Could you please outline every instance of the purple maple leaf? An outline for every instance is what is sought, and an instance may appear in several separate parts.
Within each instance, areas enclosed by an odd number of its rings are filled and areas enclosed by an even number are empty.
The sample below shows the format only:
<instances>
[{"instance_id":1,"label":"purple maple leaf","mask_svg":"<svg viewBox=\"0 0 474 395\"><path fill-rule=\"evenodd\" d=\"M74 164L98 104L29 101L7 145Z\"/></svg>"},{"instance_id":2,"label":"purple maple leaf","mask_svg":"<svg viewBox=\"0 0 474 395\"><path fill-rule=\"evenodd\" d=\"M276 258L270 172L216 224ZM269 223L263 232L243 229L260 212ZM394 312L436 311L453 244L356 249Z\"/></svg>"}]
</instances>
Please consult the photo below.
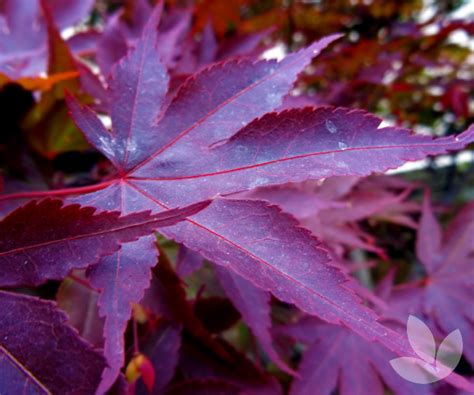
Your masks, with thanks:
<instances>
[{"instance_id":1,"label":"purple maple leaf","mask_svg":"<svg viewBox=\"0 0 474 395\"><path fill-rule=\"evenodd\" d=\"M117 251L122 243L136 240L140 237L151 233L157 228L163 226L171 226L204 208L209 202L200 203L181 209L166 211L152 216L147 212L133 214L123 217L117 212L104 212L96 214L96 209L91 207L81 207L76 204L63 207L60 200L47 199L39 202L33 201L9 214L0 223L0 264L2 268L0 279L0 286L38 285L49 279L63 279L73 269L85 268L98 261L100 257Z\"/></svg>"},{"instance_id":2,"label":"purple maple leaf","mask_svg":"<svg viewBox=\"0 0 474 395\"><path fill-rule=\"evenodd\" d=\"M0 308L2 315L0 322L0 393L62 394L94 393L100 381L100 373L106 363L103 356L78 336L76 331L66 324L67 317L64 313L57 309L54 303L23 295L0 291Z\"/></svg>"},{"instance_id":3,"label":"purple maple leaf","mask_svg":"<svg viewBox=\"0 0 474 395\"><path fill-rule=\"evenodd\" d=\"M94 4L94 0L4 0L4 14L0 14L0 72L14 79L29 76L37 76L42 72L46 71L48 51L48 41L47 24L42 11L42 1L52 10L53 19L60 30L68 27L84 18L88 15Z\"/></svg>"},{"instance_id":4,"label":"purple maple leaf","mask_svg":"<svg viewBox=\"0 0 474 395\"><path fill-rule=\"evenodd\" d=\"M467 204L451 222L444 233L433 213L429 196L427 193L423 203L422 216L418 231L417 246L417 255L426 272L426 276L413 282L397 286L392 291L390 302L390 308L386 313L386 317L396 317L405 322L408 314L416 314L421 315L428 326L440 329L441 335L445 336L458 328L461 332L464 344L464 352L469 361L474 362L474 311L472 307L472 301L474 282L474 203Z\"/></svg>"},{"instance_id":5,"label":"purple maple leaf","mask_svg":"<svg viewBox=\"0 0 474 395\"><path fill-rule=\"evenodd\" d=\"M316 393L322 395L329 395L337 391L342 395L362 395L367 393L368 388L373 395L383 395L387 386L395 395L406 395L431 394L430 387L416 385L402 379L391 367L389 361L397 355L356 335L346 328L323 323L319 320L311 317L305 317L296 323L276 328L276 333L287 336L310 346L305 352L298 371L300 378L295 378L290 391L290 395L303 395L311 393Z\"/></svg>"},{"instance_id":6,"label":"purple maple leaf","mask_svg":"<svg viewBox=\"0 0 474 395\"><path fill-rule=\"evenodd\" d=\"M282 370L290 374L294 374L294 371L284 362L275 349L272 343L272 337L270 331L272 325L270 313L270 302L271 296L268 292L256 287L253 283L226 269L216 264L215 269L220 282L229 298L237 309L241 314L242 318L252 331L262 347L272 361Z\"/></svg>"},{"instance_id":7,"label":"purple maple leaf","mask_svg":"<svg viewBox=\"0 0 474 395\"><path fill-rule=\"evenodd\" d=\"M144 352L149 358L155 371L155 380L152 394L160 394L173 378L179 358L179 351L181 343L181 329L178 325L174 325L168 322L161 322L157 330L145 345ZM147 388L140 382L137 386L137 395L148 394Z\"/></svg>"}]
</instances>

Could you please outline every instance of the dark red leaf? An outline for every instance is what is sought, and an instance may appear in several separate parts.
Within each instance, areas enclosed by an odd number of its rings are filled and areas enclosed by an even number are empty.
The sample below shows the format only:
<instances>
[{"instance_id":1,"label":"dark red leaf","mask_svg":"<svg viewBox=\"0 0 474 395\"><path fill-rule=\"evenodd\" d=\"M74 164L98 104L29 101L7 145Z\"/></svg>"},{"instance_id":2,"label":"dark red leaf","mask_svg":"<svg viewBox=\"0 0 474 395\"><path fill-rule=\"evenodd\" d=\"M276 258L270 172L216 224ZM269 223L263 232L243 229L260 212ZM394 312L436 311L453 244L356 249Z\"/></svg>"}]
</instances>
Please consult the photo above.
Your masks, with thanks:
<instances>
[{"instance_id":1,"label":"dark red leaf","mask_svg":"<svg viewBox=\"0 0 474 395\"><path fill-rule=\"evenodd\" d=\"M162 321L155 333L150 338L145 346L144 352L149 358L152 364L155 378L154 384L148 393L140 383L137 384L137 395L144 395L149 393L156 394L162 393L164 389L173 378L179 359L179 353L181 342L181 327L166 321Z\"/></svg>"},{"instance_id":2,"label":"dark red leaf","mask_svg":"<svg viewBox=\"0 0 474 395\"><path fill-rule=\"evenodd\" d=\"M25 393L38 394L65 394L94 393L100 381L100 373L105 366L105 362L102 356L76 334L78 333L66 324L67 319L66 315L57 309L54 303L23 295L0 291L0 309L3 313L0 322L0 392L15 394Z\"/></svg>"},{"instance_id":3,"label":"dark red leaf","mask_svg":"<svg viewBox=\"0 0 474 395\"><path fill-rule=\"evenodd\" d=\"M0 222L0 261L2 268L0 279L0 286L37 285L49 279L62 279L74 268L84 268L98 261L100 257L117 251L124 242L136 240L140 237L151 233L160 226L169 226L206 207L209 203L205 202L182 209L173 210L155 215L145 212L122 217L119 212L95 213L96 209L77 205L63 206L62 201L48 199L38 202L32 202L14 211Z\"/></svg>"}]
</instances>

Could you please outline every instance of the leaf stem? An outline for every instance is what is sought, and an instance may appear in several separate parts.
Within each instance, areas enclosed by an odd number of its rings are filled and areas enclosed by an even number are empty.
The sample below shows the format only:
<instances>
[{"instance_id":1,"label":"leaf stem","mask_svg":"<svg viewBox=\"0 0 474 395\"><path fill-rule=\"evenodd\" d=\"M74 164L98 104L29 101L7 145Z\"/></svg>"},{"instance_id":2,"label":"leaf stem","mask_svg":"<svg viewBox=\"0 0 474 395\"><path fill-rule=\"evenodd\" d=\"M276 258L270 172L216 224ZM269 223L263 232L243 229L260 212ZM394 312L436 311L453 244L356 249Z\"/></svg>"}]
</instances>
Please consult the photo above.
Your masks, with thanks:
<instances>
[{"instance_id":1,"label":"leaf stem","mask_svg":"<svg viewBox=\"0 0 474 395\"><path fill-rule=\"evenodd\" d=\"M0 201L14 200L15 199L32 198L55 197L82 194L98 191L104 189L112 184L118 180L113 179L108 181L97 184L87 186L71 188L60 189L56 190L34 191L23 192L1 195L0 196Z\"/></svg>"},{"instance_id":2,"label":"leaf stem","mask_svg":"<svg viewBox=\"0 0 474 395\"><path fill-rule=\"evenodd\" d=\"M138 332L137 321L133 313L132 315L133 333L133 344L134 354L139 354L139 347Z\"/></svg>"}]
</instances>

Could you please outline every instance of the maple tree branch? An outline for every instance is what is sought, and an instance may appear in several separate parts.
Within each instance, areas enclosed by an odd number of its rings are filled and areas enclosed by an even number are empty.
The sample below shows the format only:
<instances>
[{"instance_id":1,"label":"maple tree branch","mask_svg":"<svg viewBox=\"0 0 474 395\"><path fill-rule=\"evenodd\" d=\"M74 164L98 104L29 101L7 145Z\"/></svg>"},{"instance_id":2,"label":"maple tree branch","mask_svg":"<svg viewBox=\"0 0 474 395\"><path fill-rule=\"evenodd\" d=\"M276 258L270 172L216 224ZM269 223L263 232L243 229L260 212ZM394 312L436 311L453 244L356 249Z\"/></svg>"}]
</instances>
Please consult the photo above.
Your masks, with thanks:
<instances>
[{"instance_id":1,"label":"maple tree branch","mask_svg":"<svg viewBox=\"0 0 474 395\"><path fill-rule=\"evenodd\" d=\"M134 354L136 355L140 353L139 349L138 330L136 317L132 313L133 334L133 344Z\"/></svg>"}]
</instances>

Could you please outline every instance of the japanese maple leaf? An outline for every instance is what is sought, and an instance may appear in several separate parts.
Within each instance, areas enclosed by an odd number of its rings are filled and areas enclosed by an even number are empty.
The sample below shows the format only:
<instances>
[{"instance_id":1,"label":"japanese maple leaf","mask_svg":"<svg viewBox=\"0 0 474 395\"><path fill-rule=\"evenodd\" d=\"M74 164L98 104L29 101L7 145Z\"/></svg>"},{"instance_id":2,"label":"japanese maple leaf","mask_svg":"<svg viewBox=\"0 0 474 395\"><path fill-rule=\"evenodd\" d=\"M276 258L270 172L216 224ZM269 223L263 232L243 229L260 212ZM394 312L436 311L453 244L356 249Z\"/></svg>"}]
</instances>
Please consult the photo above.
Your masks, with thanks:
<instances>
[{"instance_id":1,"label":"japanese maple leaf","mask_svg":"<svg viewBox=\"0 0 474 395\"><path fill-rule=\"evenodd\" d=\"M177 325L181 326L197 340L210 349L215 354L225 361L229 357L225 350L217 343L212 335L198 317L195 312L193 306L187 299L186 291L180 279L174 271L165 254L160 254L159 261L157 265L153 268L153 277L149 287L146 292L145 296L141 302L147 309L157 316L168 320Z\"/></svg>"},{"instance_id":2,"label":"japanese maple leaf","mask_svg":"<svg viewBox=\"0 0 474 395\"><path fill-rule=\"evenodd\" d=\"M107 22L103 32L97 42L96 53L96 58L103 74L108 76L113 65L127 54L128 49L133 47L140 38L143 30L152 11L152 8L148 0L136 0L131 2L110 17ZM182 50L184 45L184 36L190 33L191 23L191 10L187 8L173 8L164 15L161 13L164 1L160 1L158 6L160 9L159 33L158 31L160 45L157 50L163 63L170 69L174 68Z\"/></svg>"},{"instance_id":3,"label":"japanese maple leaf","mask_svg":"<svg viewBox=\"0 0 474 395\"><path fill-rule=\"evenodd\" d=\"M67 44L62 38L54 22L52 11L45 0L42 0L42 19L47 27L48 57L48 63L47 72L50 77L46 81L58 76L64 76L73 75L69 79L56 81L54 88L43 94L36 104L24 119L23 126L29 145L42 156L51 159L55 157L58 153L89 148L83 136L77 129L68 116L67 107L64 100L65 89L71 91L82 101L92 103L90 95L94 97L94 102L103 105L103 98L105 91L100 82L84 64L77 61Z\"/></svg>"},{"instance_id":4,"label":"japanese maple leaf","mask_svg":"<svg viewBox=\"0 0 474 395\"><path fill-rule=\"evenodd\" d=\"M190 275L201 268L204 263L203 258L199 254L194 251L189 249L182 245L179 248L178 253L176 259L176 272L182 279Z\"/></svg>"},{"instance_id":5,"label":"japanese maple leaf","mask_svg":"<svg viewBox=\"0 0 474 395\"><path fill-rule=\"evenodd\" d=\"M270 301L271 297L270 293L257 287L251 282L228 270L220 266L216 265L215 269L220 282L229 298L242 316L242 318L252 331L262 348L271 360L282 370L290 374L294 374L293 370L289 368L276 351L272 343L272 337L270 331L272 325L270 313L271 311Z\"/></svg>"},{"instance_id":6,"label":"japanese maple leaf","mask_svg":"<svg viewBox=\"0 0 474 395\"><path fill-rule=\"evenodd\" d=\"M105 210L118 209L125 214L148 209L158 212L168 208L265 185L322 178L333 175L363 175L399 166L406 161L461 148L474 139L474 127L459 136L438 139L412 135L409 131L392 127L379 129L381 120L362 111L326 108L308 108L272 113L292 87L298 75L323 48L339 36L330 36L278 62L239 59L213 65L190 78L182 85L172 100L167 100L168 76L156 46L156 27L160 12L157 7L135 48L115 66L109 80L113 132L108 131L92 111L70 98L71 115L89 142L105 155L117 169L117 178L84 190L97 192L76 198L78 202ZM282 300L295 304L305 311L335 323L342 323L370 339L379 339L389 347L409 355L409 344L398 336L387 336L388 330L375 321L375 315L363 306L344 285L345 276L329 264L326 252L309 232L300 228L295 220L267 203L219 198L201 213L161 233L197 251L211 261L226 267ZM101 314L106 316L104 351L109 364L98 392L105 392L114 381L123 363L123 330L130 315L130 303L140 300L149 282L149 268L155 264L157 256L153 236L123 245L119 253L104 259L89 272L91 284L102 291L99 302Z\"/></svg>"},{"instance_id":7,"label":"japanese maple leaf","mask_svg":"<svg viewBox=\"0 0 474 395\"><path fill-rule=\"evenodd\" d=\"M152 10L150 3L146 0L135 0L129 2L107 20L104 30L95 44L96 59L101 69L103 75L108 75L113 65L119 60L126 55L127 51L139 38ZM158 19L161 18L162 5L160 1L160 15Z\"/></svg>"},{"instance_id":8,"label":"japanese maple leaf","mask_svg":"<svg viewBox=\"0 0 474 395\"><path fill-rule=\"evenodd\" d=\"M66 324L67 316L56 308L55 304L49 301L43 301L33 297L8 292L0 291L0 308L2 315L0 322L0 392L7 394L63 394L94 393L100 381L100 373L106 364L104 357L78 336L77 332Z\"/></svg>"},{"instance_id":9,"label":"japanese maple leaf","mask_svg":"<svg viewBox=\"0 0 474 395\"><path fill-rule=\"evenodd\" d=\"M225 292L232 303L240 313L243 321L247 324L263 349L270 359L282 370L290 374L295 374L281 358L273 346L270 330L272 326L270 313L271 309L270 303L271 299L270 293L257 287L251 282L230 271L218 265L214 265L215 272ZM204 259L197 253L182 246L177 258L177 272L182 278L199 269L204 263Z\"/></svg>"},{"instance_id":10,"label":"japanese maple leaf","mask_svg":"<svg viewBox=\"0 0 474 395\"><path fill-rule=\"evenodd\" d=\"M459 329L463 338L464 352L469 361L474 362L474 311L472 307L472 302L474 282L474 203L467 204L450 223L443 235L441 228L433 213L429 196L426 195L423 205L421 222L419 226L417 242L417 255L425 270L426 276L419 280L395 287L390 300L390 308L385 315L406 320L407 314L417 314L422 316L427 325L439 328L444 336L454 330Z\"/></svg>"},{"instance_id":11,"label":"japanese maple leaf","mask_svg":"<svg viewBox=\"0 0 474 395\"><path fill-rule=\"evenodd\" d=\"M374 245L373 238L361 229L357 222L383 214L391 208L402 210L405 206L399 207L406 199L413 187L412 185L403 185L403 190L399 192L387 186L375 184L353 177L332 177L324 180L323 184L317 184L313 181L296 184L292 183L285 185L260 188L244 195L251 198L260 199L277 204L285 211L295 216L301 223L340 255L344 253L347 247L360 248L383 255L383 250ZM406 223L411 223L400 212L398 216L396 210L393 216L386 214L386 219Z\"/></svg>"},{"instance_id":12,"label":"japanese maple leaf","mask_svg":"<svg viewBox=\"0 0 474 395\"><path fill-rule=\"evenodd\" d=\"M179 358L179 351L181 343L181 328L168 322L163 320L156 331L146 344L143 352L149 357L154 369L156 379L155 379L152 393L160 394L173 378ZM142 382L137 383L137 395L145 394L149 393Z\"/></svg>"},{"instance_id":13,"label":"japanese maple leaf","mask_svg":"<svg viewBox=\"0 0 474 395\"><path fill-rule=\"evenodd\" d=\"M375 238L360 228L359 222L376 216L395 206L404 202L412 189L407 189L400 192L391 191L380 188L371 190L366 188L362 182L360 187L353 191L341 201L339 207L331 207L321 210L316 218L307 220L303 222L306 226L320 236L322 240L326 242L342 254L345 250L344 246L365 249L376 253L383 257L385 256L385 252L380 248L375 245Z\"/></svg>"},{"instance_id":14,"label":"japanese maple leaf","mask_svg":"<svg viewBox=\"0 0 474 395\"><path fill-rule=\"evenodd\" d=\"M88 287L83 273L76 271L62 282L56 294L56 301L60 309L66 312L69 318L70 325L76 328L81 337L82 337L97 348L102 348L103 344L103 319L99 316L98 311L97 302L99 294L90 287Z\"/></svg>"},{"instance_id":15,"label":"japanese maple leaf","mask_svg":"<svg viewBox=\"0 0 474 395\"><path fill-rule=\"evenodd\" d=\"M329 395L337 391L342 395L363 395L369 392L374 395L384 395L387 387L396 395L406 395L431 394L430 387L413 384L401 378L391 367L389 361L397 355L356 335L346 328L323 323L319 320L312 317L305 317L296 323L276 328L277 334L284 335L309 346L304 354L298 370L300 377L295 379L292 385L290 395L304 395L312 393L320 395Z\"/></svg>"},{"instance_id":16,"label":"japanese maple leaf","mask_svg":"<svg viewBox=\"0 0 474 395\"><path fill-rule=\"evenodd\" d=\"M72 268L84 268L97 261L101 256L113 253L120 248L121 243L136 240L141 236L149 234L159 227L172 225L204 208L209 202L199 203L182 209L172 210L153 215L148 212L137 213L123 217L117 212L103 212L96 215L95 208L76 205L63 206L60 200L47 199L40 202L33 201L9 214L0 223L0 265L2 269L0 276L0 286L38 285L49 279L63 279Z\"/></svg>"},{"instance_id":17,"label":"japanese maple leaf","mask_svg":"<svg viewBox=\"0 0 474 395\"><path fill-rule=\"evenodd\" d=\"M269 34L269 30L249 35L238 35L228 39L217 41L212 25L209 23L202 32L200 40L196 40L195 33L192 29L192 9L174 7L161 14L159 25L158 38L160 44L158 50L162 61L173 76L173 86L177 86L186 76L215 61L242 55L259 55L256 49L263 38ZM93 51L103 74L108 75L113 65L119 60L126 55L128 49L134 46L139 39L152 9L148 0L135 0L115 13L108 19L103 32L97 41L96 47Z\"/></svg>"},{"instance_id":18,"label":"japanese maple leaf","mask_svg":"<svg viewBox=\"0 0 474 395\"><path fill-rule=\"evenodd\" d=\"M4 0L4 15L0 14L0 73L14 79L30 76L37 76L46 70L48 51L47 31L46 22L43 16L41 4L44 1L52 10L54 19L60 30L68 27L86 17L94 4L94 0L8 0Z\"/></svg>"}]
</instances>

